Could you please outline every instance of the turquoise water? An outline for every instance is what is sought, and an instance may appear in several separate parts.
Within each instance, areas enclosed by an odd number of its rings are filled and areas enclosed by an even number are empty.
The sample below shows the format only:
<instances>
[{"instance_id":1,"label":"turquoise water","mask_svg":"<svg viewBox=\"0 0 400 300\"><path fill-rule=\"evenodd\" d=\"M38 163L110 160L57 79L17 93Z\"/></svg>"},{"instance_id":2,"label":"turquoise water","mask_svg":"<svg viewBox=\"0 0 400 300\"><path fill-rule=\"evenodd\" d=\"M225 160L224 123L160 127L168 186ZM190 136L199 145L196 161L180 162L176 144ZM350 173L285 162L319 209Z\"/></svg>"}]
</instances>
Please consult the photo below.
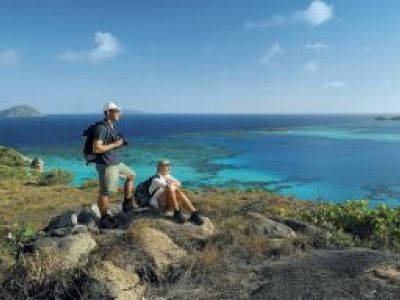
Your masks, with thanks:
<instances>
[{"instance_id":1,"label":"turquoise water","mask_svg":"<svg viewBox=\"0 0 400 300\"><path fill-rule=\"evenodd\" d=\"M121 154L124 162L132 167L137 173L137 182L154 174L156 160L167 158L173 162L173 172L188 188L198 188L212 186L240 188L261 188L302 199L339 202L352 199L369 198L373 206L382 201L394 207L400 203L400 122L386 122L374 121L372 116L215 116L145 115L141 116L127 116L120 124L121 129L131 142L130 146L124 149ZM0 144L12 146L30 155L43 157L47 170L59 167L75 173L74 184L78 186L88 179L96 178L97 174L93 165L86 166L81 155L80 133L96 116L51 116L41 120L9 121L0 124ZM33 127L44 133L33 138L26 132Z\"/></svg>"}]
</instances>

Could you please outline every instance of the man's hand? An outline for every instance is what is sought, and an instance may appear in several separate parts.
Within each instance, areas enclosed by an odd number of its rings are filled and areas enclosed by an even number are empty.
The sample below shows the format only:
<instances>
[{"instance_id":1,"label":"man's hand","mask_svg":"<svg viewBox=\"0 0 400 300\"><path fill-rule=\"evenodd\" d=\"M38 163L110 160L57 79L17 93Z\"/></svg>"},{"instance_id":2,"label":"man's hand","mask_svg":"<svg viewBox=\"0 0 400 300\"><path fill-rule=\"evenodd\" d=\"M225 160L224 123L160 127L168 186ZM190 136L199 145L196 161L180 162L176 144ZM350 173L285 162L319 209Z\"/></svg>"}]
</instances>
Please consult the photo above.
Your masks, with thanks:
<instances>
[{"instance_id":1,"label":"man's hand","mask_svg":"<svg viewBox=\"0 0 400 300\"><path fill-rule=\"evenodd\" d=\"M117 148L121 147L124 143L124 140L123 139L119 139L113 143L114 147Z\"/></svg>"},{"instance_id":2,"label":"man's hand","mask_svg":"<svg viewBox=\"0 0 400 300\"><path fill-rule=\"evenodd\" d=\"M101 140L95 140L94 142L93 149L93 153L99 154L102 153L109 151L115 148L118 148L122 146L124 142L123 139L118 139L113 143L106 145L105 146Z\"/></svg>"}]
</instances>

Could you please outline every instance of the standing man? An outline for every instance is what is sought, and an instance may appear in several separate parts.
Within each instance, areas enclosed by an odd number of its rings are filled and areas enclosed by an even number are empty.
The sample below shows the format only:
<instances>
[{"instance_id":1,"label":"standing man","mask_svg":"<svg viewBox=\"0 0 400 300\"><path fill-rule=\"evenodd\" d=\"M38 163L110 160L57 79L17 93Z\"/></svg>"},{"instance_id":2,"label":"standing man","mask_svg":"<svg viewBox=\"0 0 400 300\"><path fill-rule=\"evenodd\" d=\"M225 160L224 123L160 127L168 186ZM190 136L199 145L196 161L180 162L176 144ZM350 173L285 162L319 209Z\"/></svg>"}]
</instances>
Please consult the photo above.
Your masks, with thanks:
<instances>
[{"instance_id":1,"label":"standing man","mask_svg":"<svg viewBox=\"0 0 400 300\"><path fill-rule=\"evenodd\" d=\"M120 119L121 115L121 108L112 102L107 102L103 108L104 118L104 122L98 125L94 134L93 149L93 153L97 154L96 166L99 176L99 192L98 205L101 215L99 227L112 229L118 227L118 225L108 212L109 196L118 190L119 177L123 177L126 180L124 186L124 197L122 209L125 212L133 210L133 189L135 174L133 170L121 162L118 153L119 148L127 143L115 127L114 123Z\"/></svg>"}]
</instances>

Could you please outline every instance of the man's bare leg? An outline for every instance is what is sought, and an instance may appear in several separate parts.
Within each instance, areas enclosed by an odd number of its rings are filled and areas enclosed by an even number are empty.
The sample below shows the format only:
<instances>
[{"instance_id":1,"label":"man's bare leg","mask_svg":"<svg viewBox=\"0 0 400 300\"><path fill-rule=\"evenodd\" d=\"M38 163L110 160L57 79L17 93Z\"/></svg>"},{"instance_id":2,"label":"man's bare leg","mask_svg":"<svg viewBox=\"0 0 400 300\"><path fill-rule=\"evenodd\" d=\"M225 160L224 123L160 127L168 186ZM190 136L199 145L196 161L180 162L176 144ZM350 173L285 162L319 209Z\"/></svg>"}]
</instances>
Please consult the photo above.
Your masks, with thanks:
<instances>
[{"instance_id":1,"label":"man's bare leg","mask_svg":"<svg viewBox=\"0 0 400 300\"><path fill-rule=\"evenodd\" d=\"M134 208L133 203L133 193L134 177L135 176L131 175L127 177L127 178L124 185L124 198L122 206L123 211L128 212L132 210Z\"/></svg>"},{"instance_id":2,"label":"man's bare leg","mask_svg":"<svg viewBox=\"0 0 400 300\"><path fill-rule=\"evenodd\" d=\"M124 199L128 199L132 200L133 196L133 191L134 181L135 177L132 175L130 176L128 176L125 182L124 187Z\"/></svg>"},{"instance_id":3,"label":"man's bare leg","mask_svg":"<svg viewBox=\"0 0 400 300\"><path fill-rule=\"evenodd\" d=\"M108 212L108 207L109 199L107 195L99 195L98 200L98 206L101 216L105 216Z\"/></svg>"}]
</instances>

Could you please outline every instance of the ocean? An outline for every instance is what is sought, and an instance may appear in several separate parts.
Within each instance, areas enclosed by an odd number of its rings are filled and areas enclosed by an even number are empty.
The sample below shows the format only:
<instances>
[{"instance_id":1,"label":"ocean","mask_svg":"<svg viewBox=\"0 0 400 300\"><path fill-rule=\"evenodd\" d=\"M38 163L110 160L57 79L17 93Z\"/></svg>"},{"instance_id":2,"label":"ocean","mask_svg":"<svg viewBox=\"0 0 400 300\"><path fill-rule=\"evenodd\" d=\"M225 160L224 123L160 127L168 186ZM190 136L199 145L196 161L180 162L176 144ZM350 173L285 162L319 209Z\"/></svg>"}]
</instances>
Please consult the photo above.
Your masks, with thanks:
<instances>
[{"instance_id":1,"label":"ocean","mask_svg":"<svg viewBox=\"0 0 400 300\"><path fill-rule=\"evenodd\" d=\"M400 121L377 121L370 115L167 115L140 114L136 115L123 115L117 126L129 141L129 145L121 150L122 160L137 172L137 183L155 173L156 162L160 159L168 159L173 163L172 172L186 187L194 189L212 186L235 188L260 188L301 199L339 203L347 200L369 199L372 207L382 202L395 208L400 202ZM0 119L0 145L12 147L30 156L43 158L46 170L61 168L74 173L74 184L78 186L88 179L96 178L95 166L85 164L82 154L82 131L90 124L100 119L102 115L50 115L38 118Z\"/></svg>"}]
</instances>

